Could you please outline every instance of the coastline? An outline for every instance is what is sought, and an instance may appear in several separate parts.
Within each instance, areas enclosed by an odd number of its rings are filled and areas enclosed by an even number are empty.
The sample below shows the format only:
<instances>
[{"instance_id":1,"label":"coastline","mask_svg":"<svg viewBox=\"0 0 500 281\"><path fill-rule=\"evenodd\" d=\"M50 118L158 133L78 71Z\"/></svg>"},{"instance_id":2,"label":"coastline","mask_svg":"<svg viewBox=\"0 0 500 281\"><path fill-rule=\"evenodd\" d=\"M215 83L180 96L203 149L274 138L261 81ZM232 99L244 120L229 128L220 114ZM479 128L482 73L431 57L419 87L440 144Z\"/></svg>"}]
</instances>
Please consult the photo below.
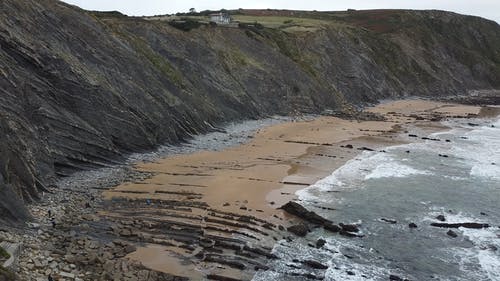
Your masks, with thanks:
<instances>
[{"instance_id":1,"label":"coastline","mask_svg":"<svg viewBox=\"0 0 500 281\"><path fill-rule=\"evenodd\" d=\"M179 189L178 181L183 183L182 191L198 195L200 200L212 207L233 214L254 216L278 225L283 224L285 228L300 220L277 208L288 202L297 199L296 192L329 175L336 169L355 157L364 149L378 149L411 141L399 136L403 131L408 130L423 135L447 129L437 121L443 118L476 116L480 111L480 107L450 104L420 100L388 102L366 110L386 117L386 121L366 121L346 120L333 117L321 117L309 121L283 123L260 129L249 143L215 152L203 151L160 159L150 163L140 163L135 166L138 171L152 173L157 175L140 183L126 183L103 193L106 199L117 197L168 200L179 200L179 194L175 194ZM153 269L171 273L175 270L165 262L159 265L158 260L170 260L172 256L165 255L165 251L173 251L167 248L160 250L152 245L138 249L140 252L132 253L129 257ZM222 276L244 277L237 274L219 270ZM262 243L270 247L275 241L269 241Z\"/></svg>"},{"instance_id":2,"label":"coastline","mask_svg":"<svg viewBox=\"0 0 500 281\"><path fill-rule=\"evenodd\" d=\"M26 244L38 247L29 258L21 258L21 268L30 269L35 259L44 257L44 241L57 241L56 235L65 230L80 231L69 239L78 245L81 236L92 235L86 241L105 246L102 253L121 249L113 265L126 263L130 271L164 272L169 276L184 276L196 280L207 273L248 280L259 267L263 270L276 239L291 239L285 228L301 220L276 208L296 198L295 192L329 175L336 169L355 157L365 149L380 149L391 145L409 142L401 133L417 133L421 136L447 128L437 121L450 117L474 117L481 113L480 107L419 100L407 100L384 103L366 110L385 116L386 121L356 121L323 116L312 120L281 123L260 129L254 137L246 137L250 142L214 151L200 151L157 159L150 155L144 158L150 162L139 163L131 170L126 169L122 178L109 180L106 174L94 181L81 176L80 180L67 180L65 184L68 188L48 195L49 200L35 206L32 210L39 225L32 227L34 233L42 233L42 242L24 238ZM187 243L214 243L213 250L229 241L254 246L239 254L250 255L258 264L252 269L246 264L244 269L233 268L237 263L246 260L236 257L233 264L223 264L219 258L238 256L229 252L227 245L215 256L201 251L200 247L188 248ZM77 261L69 260L77 268L54 267L51 272L68 272L85 280L89 280ZM55 214L61 229L50 230L50 221L45 220L48 208ZM90 208L81 209L82 200L91 200ZM192 231L199 231L204 238L196 237L187 238ZM82 187L91 187L85 195L76 190ZM110 245L105 242L114 237L120 240ZM51 207L48 202L62 202L61 206ZM146 204L146 199L152 200L152 205ZM113 271L112 266L103 271ZM196 258L201 252L203 259ZM165 226L170 230L165 234ZM125 182L117 186L116 182Z\"/></svg>"}]
</instances>

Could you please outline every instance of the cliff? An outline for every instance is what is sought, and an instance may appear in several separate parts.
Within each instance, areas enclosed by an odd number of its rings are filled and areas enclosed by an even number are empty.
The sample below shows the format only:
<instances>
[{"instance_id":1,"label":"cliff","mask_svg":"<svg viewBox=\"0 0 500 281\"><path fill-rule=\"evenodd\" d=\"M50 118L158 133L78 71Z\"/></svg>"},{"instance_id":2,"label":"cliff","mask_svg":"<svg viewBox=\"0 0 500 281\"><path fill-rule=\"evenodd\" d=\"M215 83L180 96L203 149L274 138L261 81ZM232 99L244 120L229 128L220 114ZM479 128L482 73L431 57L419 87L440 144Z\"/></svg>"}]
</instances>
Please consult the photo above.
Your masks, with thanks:
<instances>
[{"instance_id":1,"label":"cliff","mask_svg":"<svg viewBox=\"0 0 500 281\"><path fill-rule=\"evenodd\" d=\"M117 13L90 12L53 0L3 0L0 4L0 220L11 224L29 217L22 204L37 199L47 186L75 171L109 165L122 161L126 153L151 150L159 144L180 142L195 134L206 132L224 121L263 117L271 114L320 113L326 110L342 110L375 102L380 99L410 96L440 97L465 94L471 90L500 88L500 26L494 22L480 18L439 11L419 11L385 10L338 12L297 12L269 11L264 15L255 15L255 11L237 11L245 17L293 18L286 24L275 27L264 24L244 24L228 27L197 23L187 31L164 20L127 17Z\"/></svg>"}]
</instances>

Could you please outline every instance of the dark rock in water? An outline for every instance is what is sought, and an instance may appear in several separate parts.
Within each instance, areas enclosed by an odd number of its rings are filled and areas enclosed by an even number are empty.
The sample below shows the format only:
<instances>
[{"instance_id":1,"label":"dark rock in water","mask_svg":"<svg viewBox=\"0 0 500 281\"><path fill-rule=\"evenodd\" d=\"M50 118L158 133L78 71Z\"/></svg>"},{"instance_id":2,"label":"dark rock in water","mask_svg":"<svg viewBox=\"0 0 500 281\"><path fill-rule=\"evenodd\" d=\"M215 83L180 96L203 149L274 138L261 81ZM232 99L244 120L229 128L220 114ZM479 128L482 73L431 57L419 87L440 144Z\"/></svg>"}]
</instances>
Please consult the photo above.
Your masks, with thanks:
<instances>
[{"instance_id":1,"label":"dark rock in water","mask_svg":"<svg viewBox=\"0 0 500 281\"><path fill-rule=\"evenodd\" d=\"M278 228L280 231L284 231L285 229L282 225L278 225Z\"/></svg>"},{"instance_id":2,"label":"dark rock in water","mask_svg":"<svg viewBox=\"0 0 500 281\"><path fill-rule=\"evenodd\" d=\"M486 216L488 215L484 212L480 212L480 215Z\"/></svg>"},{"instance_id":3,"label":"dark rock in water","mask_svg":"<svg viewBox=\"0 0 500 281\"><path fill-rule=\"evenodd\" d=\"M392 224L396 224L397 222L396 220L384 218L379 219L384 222L386 222Z\"/></svg>"},{"instance_id":4,"label":"dark rock in water","mask_svg":"<svg viewBox=\"0 0 500 281\"><path fill-rule=\"evenodd\" d=\"M353 145L349 144L348 144L344 146L346 148L353 149Z\"/></svg>"},{"instance_id":5,"label":"dark rock in water","mask_svg":"<svg viewBox=\"0 0 500 281\"><path fill-rule=\"evenodd\" d=\"M413 223L409 223L408 227L411 228L417 228L418 227L417 224Z\"/></svg>"},{"instance_id":6,"label":"dark rock in water","mask_svg":"<svg viewBox=\"0 0 500 281\"><path fill-rule=\"evenodd\" d=\"M408 150L404 152L409 153L411 152Z\"/></svg>"},{"instance_id":7,"label":"dark rock in water","mask_svg":"<svg viewBox=\"0 0 500 281\"><path fill-rule=\"evenodd\" d=\"M441 157L448 158L449 156L445 154L437 154Z\"/></svg>"},{"instance_id":8,"label":"dark rock in water","mask_svg":"<svg viewBox=\"0 0 500 281\"><path fill-rule=\"evenodd\" d=\"M490 245L488 246L490 250L495 251L499 250L498 249L495 245Z\"/></svg>"},{"instance_id":9,"label":"dark rock in water","mask_svg":"<svg viewBox=\"0 0 500 281\"><path fill-rule=\"evenodd\" d=\"M410 134L407 136L412 137L418 137L418 136L414 134Z\"/></svg>"},{"instance_id":10,"label":"dark rock in water","mask_svg":"<svg viewBox=\"0 0 500 281\"><path fill-rule=\"evenodd\" d=\"M308 226L304 224L299 224L301 225L296 225L288 227L287 229L288 231L293 233L298 236L302 237L306 236L309 231L309 230Z\"/></svg>"},{"instance_id":11,"label":"dark rock in water","mask_svg":"<svg viewBox=\"0 0 500 281\"><path fill-rule=\"evenodd\" d=\"M307 210L306 208L296 202L290 201L284 205L280 208L291 214L295 215L309 222L322 225L327 223L331 223L332 222L322 217L314 212Z\"/></svg>"},{"instance_id":12,"label":"dark rock in water","mask_svg":"<svg viewBox=\"0 0 500 281\"><path fill-rule=\"evenodd\" d=\"M346 271L347 274L353 276L356 274L352 271Z\"/></svg>"},{"instance_id":13,"label":"dark rock in water","mask_svg":"<svg viewBox=\"0 0 500 281\"><path fill-rule=\"evenodd\" d=\"M446 138L445 142L451 142L451 140L447 139Z\"/></svg>"},{"instance_id":14,"label":"dark rock in water","mask_svg":"<svg viewBox=\"0 0 500 281\"><path fill-rule=\"evenodd\" d=\"M394 281L402 281L404 280L400 277L396 275L390 275L389 278L389 280Z\"/></svg>"},{"instance_id":15,"label":"dark rock in water","mask_svg":"<svg viewBox=\"0 0 500 281\"><path fill-rule=\"evenodd\" d=\"M367 147L361 147L359 148L358 149L358 150L369 151L373 151L375 150Z\"/></svg>"},{"instance_id":16,"label":"dark rock in water","mask_svg":"<svg viewBox=\"0 0 500 281\"><path fill-rule=\"evenodd\" d=\"M435 218L438 220L443 222L447 220L446 219L444 215L439 215Z\"/></svg>"},{"instance_id":17,"label":"dark rock in water","mask_svg":"<svg viewBox=\"0 0 500 281\"><path fill-rule=\"evenodd\" d=\"M478 229L487 228L491 226L489 224L479 223L472 223L468 222L470 223L431 223L431 226L446 228L457 228L461 227L474 229Z\"/></svg>"},{"instance_id":18,"label":"dark rock in water","mask_svg":"<svg viewBox=\"0 0 500 281\"><path fill-rule=\"evenodd\" d=\"M303 260L302 263L312 268L317 269L328 269L328 266L321 263L317 261L313 260Z\"/></svg>"},{"instance_id":19,"label":"dark rock in water","mask_svg":"<svg viewBox=\"0 0 500 281\"><path fill-rule=\"evenodd\" d=\"M451 230L448 230L447 235L453 237L454 238L458 237L458 234Z\"/></svg>"},{"instance_id":20,"label":"dark rock in water","mask_svg":"<svg viewBox=\"0 0 500 281\"><path fill-rule=\"evenodd\" d=\"M479 124L468 122L470 123L466 123L470 126L474 126L473 127L479 126Z\"/></svg>"},{"instance_id":21,"label":"dark rock in water","mask_svg":"<svg viewBox=\"0 0 500 281\"><path fill-rule=\"evenodd\" d=\"M359 229L357 225L353 224L346 224L340 223L339 225L342 229L343 230L349 232L359 232Z\"/></svg>"},{"instance_id":22,"label":"dark rock in water","mask_svg":"<svg viewBox=\"0 0 500 281\"><path fill-rule=\"evenodd\" d=\"M324 228L329 231L336 233L340 231L341 229L341 227L337 225L331 223L327 223L323 225Z\"/></svg>"},{"instance_id":23,"label":"dark rock in water","mask_svg":"<svg viewBox=\"0 0 500 281\"><path fill-rule=\"evenodd\" d=\"M208 280L225 281L242 281L241 279L237 279L229 277L219 275L215 274L211 274L207 275L207 277Z\"/></svg>"},{"instance_id":24,"label":"dark rock in water","mask_svg":"<svg viewBox=\"0 0 500 281\"><path fill-rule=\"evenodd\" d=\"M316 244L316 248L320 248L324 246L326 244L326 240L320 238L320 239L317 240Z\"/></svg>"}]
</instances>

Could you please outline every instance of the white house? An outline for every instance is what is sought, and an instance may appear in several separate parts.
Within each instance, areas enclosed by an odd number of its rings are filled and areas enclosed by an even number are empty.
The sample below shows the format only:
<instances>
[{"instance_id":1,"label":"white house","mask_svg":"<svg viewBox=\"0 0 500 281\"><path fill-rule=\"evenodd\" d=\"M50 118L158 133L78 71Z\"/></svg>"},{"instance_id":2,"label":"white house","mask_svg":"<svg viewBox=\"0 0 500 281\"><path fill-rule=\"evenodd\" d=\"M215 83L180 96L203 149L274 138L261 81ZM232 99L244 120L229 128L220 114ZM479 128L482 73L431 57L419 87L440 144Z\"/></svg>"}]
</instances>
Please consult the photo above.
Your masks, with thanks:
<instances>
[{"instance_id":1,"label":"white house","mask_svg":"<svg viewBox=\"0 0 500 281\"><path fill-rule=\"evenodd\" d=\"M229 24L231 21L231 17L228 15L230 14L219 12L221 13L218 13L210 14L210 22L213 22L219 24Z\"/></svg>"}]
</instances>

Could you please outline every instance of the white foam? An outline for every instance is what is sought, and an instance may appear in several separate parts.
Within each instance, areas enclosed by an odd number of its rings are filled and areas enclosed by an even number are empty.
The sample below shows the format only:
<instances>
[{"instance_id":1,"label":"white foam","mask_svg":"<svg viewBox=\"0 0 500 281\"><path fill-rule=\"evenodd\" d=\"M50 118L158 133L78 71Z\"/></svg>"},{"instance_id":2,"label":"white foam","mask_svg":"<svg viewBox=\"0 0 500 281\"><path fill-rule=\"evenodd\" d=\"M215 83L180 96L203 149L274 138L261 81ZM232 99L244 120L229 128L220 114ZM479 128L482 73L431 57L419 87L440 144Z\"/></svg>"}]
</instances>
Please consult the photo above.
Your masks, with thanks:
<instances>
[{"instance_id":1,"label":"white foam","mask_svg":"<svg viewBox=\"0 0 500 281\"><path fill-rule=\"evenodd\" d=\"M424 175L431 174L431 172L419 170L400 162L404 160L396 160L396 156L391 152L402 146L394 146L386 149L387 153L375 152L370 152L366 151L356 158L348 161L341 167L336 170L329 176L322 179L305 189L297 191L296 194L300 200L322 200L316 195L326 191L338 190L345 188L354 189L364 187L364 181L392 177L407 177L413 175Z\"/></svg>"},{"instance_id":2,"label":"white foam","mask_svg":"<svg viewBox=\"0 0 500 281\"><path fill-rule=\"evenodd\" d=\"M462 161L470 167L470 176L491 180L500 180L500 118L463 134L467 139L452 147L451 153L464 160ZM495 162L495 166L491 164Z\"/></svg>"},{"instance_id":3,"label":"white foam","mask_svg":"<svg viewBox=\"0 0 500 281\"><path fill-rule=\"evenodd\" d=\"M383 163L379 165L369 174L365 176L364 180L372 179L376 179L392 177L406 177L412 175L423 175L430 174L430 172L418 170L406 165L400 164L396 162L390 162L386 163Z\"/></svg>"},{"instance_id":4,"label":"white foam","mask_svg":"<svg viewBox=\"0 0 500 281\"><path fill-rule=\"evenodd\" d=\"M500 281L500 252L494 250L490 247L493 246L500 249L500 239L498 236L500 233L496 233L496 228L471 229L462 227L457 229L463 234L465 238L472 242L474 246L466 249L462 248L453 248L448 250L458 259L461 266L461 270L473 275L477 276L478 280L484 280L484 276L488 276L487 280ZM455 214L446 213L445 215L447 224L448 223L481 222L481 220L461 213ZM432 216L444 213L439 211L439 208L435 208L431 216L424 219L430 221L436 221ZM479 271L470 266L475 264L479 264L482 270Z\"/></svg>"}]
</instances>

